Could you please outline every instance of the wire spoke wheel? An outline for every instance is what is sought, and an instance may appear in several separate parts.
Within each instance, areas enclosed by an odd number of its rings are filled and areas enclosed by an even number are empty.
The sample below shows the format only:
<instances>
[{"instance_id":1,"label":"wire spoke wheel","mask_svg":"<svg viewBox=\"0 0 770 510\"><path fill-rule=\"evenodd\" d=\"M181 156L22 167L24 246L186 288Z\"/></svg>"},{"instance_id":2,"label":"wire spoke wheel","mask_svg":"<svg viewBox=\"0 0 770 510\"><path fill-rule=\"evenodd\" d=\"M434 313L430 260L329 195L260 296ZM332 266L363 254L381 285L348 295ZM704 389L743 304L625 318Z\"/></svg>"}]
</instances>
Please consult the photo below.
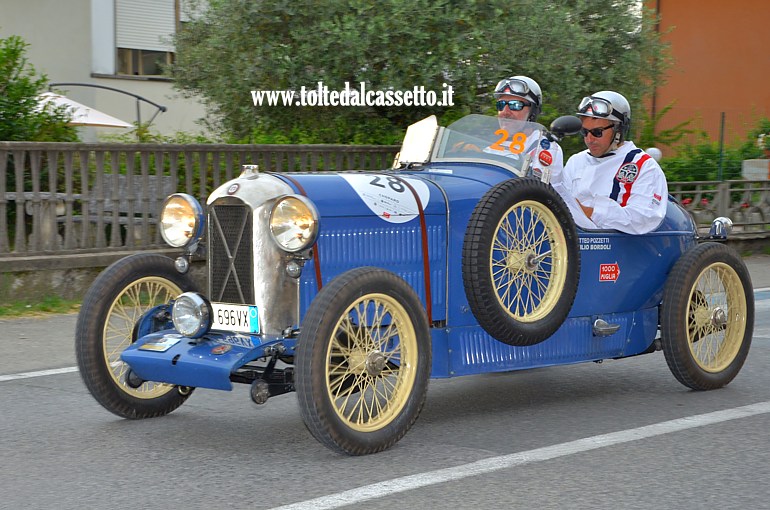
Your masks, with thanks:
<instances>
[{"instance_id":1,"label":"wire spoke wheel","mask_svg":"<svg viewBox=\"0 0 770 510\"><path fill-rule=\"evenodd\" d=\"M576 295L580 270L580 259L577 231L566 204L550 186L533 179L511 179L492 187L476 205L467 227L463 247L463 281L469 305L480 325L493 337L508 344L522 346L533 345L546 339L558 329L566 318Z\"/></svg>"},{"instance_id":2,"label":"wire spoke wheel","mask_svg":"<svg viewBox=\"0 0 770 510\"><path fill-rule=\"evenodd\" d=\"M553 310L558 301L558 289L563 288L567 273L566 262L568 256L566 239L553 212L539 202L524 201L511 208L500 221L493 239L489 265L499 303L512 317L521 322L533 322L541 319Z\"/></svg>"},{"instance_id":3,"label":"wire spoke wheel","mask_svg":"<svg viewBox=\"0 0 770 510\"><path fill-rule=\"evenodd\" d=\"M104 325L103 341L105 364L110 368L109 372L115 384L119 385L124 392L138 398L155 398L174 390L175 386L151 381L145 381L137 388L133 388L128 384L127 379L129 368L120 358L121 353L131 345L134 327L144 313L159 305L167 303L183 292L177 285L166 279L158 277L145 277L132 282L117 295L107 314L107 320Z\"/></svg>"},{"instance_id":4,"label":"wire spoke wheel","mask_svg":"<svg viewBox=\"0 0 770 510\"><path fill-rule=\"evenodd\" d=\"M430 331L423 305L411 287L397 275L381 269L364 267L340 275L322 289L312 303L303 322L296 354L296 387L300 409L306 426L313 436L326 446L336 451L353 455L373 453L389 448L405 435L418 416L426 397L431 365Z\"/></svg>"},{"instance_id":5,"label":"wire spoke wheel","mask_svg":"<svg viewBox=\"0 0 770 510\"><path fill-rule=\"evenodd\" d=\"M390 423L402 410L407 402L415 381L417 358L417 343L415 329L410 323L405 309L391 298L381 294L366 295L356 302L339 321L328 345L327 384L330 399L340 419L353 429L364 432L378 429Z\"/></svg>"},{"instance_id":6,"label":"wire spoke wheel","mask_svg":"<svg viewBox=\"0 0 770 510\"><path fill-rule=\"evenodd\" d=\"M77 321L75 343L77 360L81 376L87 388L98 402L109 411L122 417L135 419L165 415L177 408L189 397L193 389L139 379L121 359L121 353L134 342L135 329L145 314L160 305L167 304L183 292L198 290L190 278L177 272L171 259L157 254L137 254L120 260L103 271L96 279L86 294Z\"/></svg>"},{"instance_id":7,"label":"wire spoke wheel","mask_svg":"<svg viewBox=\"0 0 770 510\"><path fill-rule=\"evenodd\" d=\"M744 262L732 249L724 245L712 242L702 244L684 254L674 266L666 283L661 311L661 342L668 365L674 376L685 386L698 390L707 390L721 387L729 383L739 372L747 357L753 332L754 312L753 292L749 274Z\"/></svg>"},{"instance_id":8,"label":"wire spoke wheel","mask_svg":"<svg viewBox=\"0 0 770 510\"><path fill-rule=\"evenodd\" d=\"M746 298L735 270L723 263L717 263L709 266L700 274L691 292L690 308L688 314L688 344L694 360L704 371L718 373L724 370L734 361L740 350L746 327L747 307Z\"/></svg>"}]
</instances>

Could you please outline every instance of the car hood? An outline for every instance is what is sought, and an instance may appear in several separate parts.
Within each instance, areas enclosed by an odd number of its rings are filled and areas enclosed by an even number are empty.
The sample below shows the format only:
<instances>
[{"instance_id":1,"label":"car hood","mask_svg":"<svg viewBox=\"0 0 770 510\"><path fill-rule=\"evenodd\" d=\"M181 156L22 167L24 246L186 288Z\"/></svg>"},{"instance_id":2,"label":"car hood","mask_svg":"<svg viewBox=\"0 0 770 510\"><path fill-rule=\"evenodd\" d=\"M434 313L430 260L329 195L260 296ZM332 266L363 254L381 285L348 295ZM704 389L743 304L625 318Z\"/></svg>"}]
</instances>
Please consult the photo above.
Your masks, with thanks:
<instances>
[{"instance_id":1,"label":"car hood","mask_svg":"<svg viewBox=\"0 0 770 510\"><path fill-rule=\"evenodd\" d=\"M358 217L374 215L393 223L405 223L419 215L417 196L426 215L446 215L448 201L470 202L475 204L491 186L513 176L493 166L486 168L477 164L471 165L456 164L431 167L418 171L380 171L362 172L274 174L313 201L322 217Z\"/></svg>"}]
</instances>

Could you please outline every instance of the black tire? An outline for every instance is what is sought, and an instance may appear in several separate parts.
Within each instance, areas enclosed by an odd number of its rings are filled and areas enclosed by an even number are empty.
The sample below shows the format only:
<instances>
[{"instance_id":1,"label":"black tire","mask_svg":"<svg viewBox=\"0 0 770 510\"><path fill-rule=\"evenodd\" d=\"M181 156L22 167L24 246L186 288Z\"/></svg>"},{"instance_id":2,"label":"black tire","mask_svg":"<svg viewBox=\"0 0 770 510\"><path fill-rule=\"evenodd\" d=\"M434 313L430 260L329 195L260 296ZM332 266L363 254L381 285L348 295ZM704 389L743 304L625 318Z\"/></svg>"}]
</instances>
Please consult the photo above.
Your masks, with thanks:
<instances>
[{"instance_id":1,"label":"black tire","mask_svg":"<svg viewBox=\"0 0 770 510\"><path fill-rule=\"evenodd\" d=\"M431 337L426 313L417 295L407 283L395 274L374 267L363 267L344 273L322 288L310 306L302 325L296 355L296 389L301 413L306 427L317 440L334 451L352 455L370 454L389 448L405 435L416 420L425 401L431 368Z\"/></svg>"},{"instance_id":2,"label":"black tire","mask_svg":"<svg viewBox=\"0 0 770 510\"><path fill-rule=\"evenodd\" d=\"M697 390L708 390L723 387L733 380L743 365L748 354L753 333L754 313L754 297L749 273L744 262L734 250L720 243L709 242L701 244L684 254L674 266L666 282L661 310L661 341L667 364L677 380L687 387Z\"/></svg>"},{"instance_id":3,"label":"black tire","mask_svg":"<svg viewBox=\"0 0 770 510\"><path fill-rule=\"evenodd\" d=\"M190 395L191 389L147 381L136 387L136 381L128 379L129 373L128 366L119 359L122 351L131 344L133 330L139 318L148 310L160 304L166 303L183 292L197 290L194 282L186 275L179 274L174 267L173 261L167 257L155 254L137 254L119 260L104 270L95 280L86 294L77 321L75 338L76 356L81 376L88 390L101 405L113 413L124 418L137 419L161 416L169 413L181 405Z\"/></svg>"},{"instance_id":4,"label":"black tire","mask_svg":"<svg viewBox=\"0 0 770 510\"><path fill-rule=\"evenodd\" d=\"M476 205L465 233L462 266L464 288L472 312L484 330L496 339L510 345L521 346L533 345L547 339L560 327L570 311L577 291L580 269L579 241L576 228L566 204L552 187L537 180L525 178L505 181L491 188Z\"/></svg>"}]
</instances>

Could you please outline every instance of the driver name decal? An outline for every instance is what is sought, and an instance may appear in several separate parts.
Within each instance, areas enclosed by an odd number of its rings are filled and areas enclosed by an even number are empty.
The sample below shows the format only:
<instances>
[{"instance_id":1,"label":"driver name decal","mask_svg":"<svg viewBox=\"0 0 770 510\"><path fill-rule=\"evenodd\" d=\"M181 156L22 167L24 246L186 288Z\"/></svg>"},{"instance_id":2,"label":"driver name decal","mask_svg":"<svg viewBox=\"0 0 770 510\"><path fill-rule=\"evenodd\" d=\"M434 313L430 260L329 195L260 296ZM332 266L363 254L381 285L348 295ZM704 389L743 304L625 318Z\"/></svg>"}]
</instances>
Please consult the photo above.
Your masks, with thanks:
<instances>
[{"instance_id":1,"label":"driver name decal","mask_svg":"<svg viewBox=\"0 0 770 510\"><path fill-rule=\"evenodd\" d=\"M580 238L580 250L586 251L589 250L611 250L612 248L609 237L592 237L588 238Z\"/></svg>"},{"instance_id":2,"label":"driver name decal","mask_svg":"<svg viewBox=\"0 0 770 510\"><path fill-rule=\"evenodd\" d=\"M604 264L600 264L599 279L600 282L615 282L619 279L620 271L619 265L616 261L615 263Z\"/></svg>"},{"instance_id":3,"label":"driver name decal","mask_svg":"<svg viewBox=\"0 0 770 510\"><path fill-rule=\"evenodd\" d=\"M392 175L380 174L338 174L348 183L371 211L383 220L392 223L405 223L417 217L419 210L414 194L403 181L407 182L416 191L423 209L427 208L430 196L430 191L427 185L421 180L410 178L396 177Z\"/></svg>"}]
</instances>

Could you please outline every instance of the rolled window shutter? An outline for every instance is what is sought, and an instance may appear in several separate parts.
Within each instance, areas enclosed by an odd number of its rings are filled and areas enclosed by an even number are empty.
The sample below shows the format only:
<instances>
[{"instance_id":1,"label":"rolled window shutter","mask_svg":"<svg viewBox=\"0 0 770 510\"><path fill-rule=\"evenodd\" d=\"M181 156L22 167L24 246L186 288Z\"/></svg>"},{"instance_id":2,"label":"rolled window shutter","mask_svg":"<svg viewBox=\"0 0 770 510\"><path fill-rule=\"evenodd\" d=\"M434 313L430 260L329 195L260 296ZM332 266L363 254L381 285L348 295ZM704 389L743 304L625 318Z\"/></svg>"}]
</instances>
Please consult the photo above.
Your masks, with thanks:
<instances>
[{"instance_id":1,"label":"rolled window shutter","mask_svg":"<svg viewBox=\"0 0 770 510\"><path fill-rule=\"evenodd\" d=\"M116 35L117 47L124 48L174 52L171 36L175 33L175 9L174 0L116 0Z\"/></svg>"}]
</instances>

